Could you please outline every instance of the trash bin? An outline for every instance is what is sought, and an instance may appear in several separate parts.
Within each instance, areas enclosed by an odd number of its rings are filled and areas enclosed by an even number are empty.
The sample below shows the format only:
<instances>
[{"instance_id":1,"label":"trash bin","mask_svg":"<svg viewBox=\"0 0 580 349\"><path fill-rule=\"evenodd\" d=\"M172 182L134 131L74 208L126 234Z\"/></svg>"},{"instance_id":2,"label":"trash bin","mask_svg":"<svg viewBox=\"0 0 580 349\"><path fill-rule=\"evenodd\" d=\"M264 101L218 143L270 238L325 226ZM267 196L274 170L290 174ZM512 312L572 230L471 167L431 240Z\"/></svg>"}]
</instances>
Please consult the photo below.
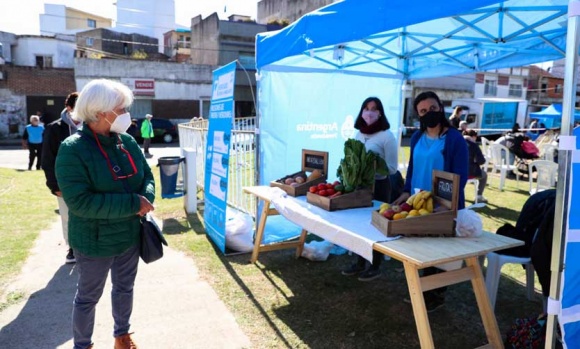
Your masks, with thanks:
<instances>
[{"instance_id":1,"label":"trash bin","mask_svg":"<svg viewBox=\"0 0 580 349\"><path fill-rule=\"evenodd\" d=\"M185 159L174 155L174 157L160 157L158 160L158 167L160 167L161 193L162 198L174 198L183 196L184 194L183 190L177 190L177 186L178 174L181 162Z\"/></svg>"}]
</instances>

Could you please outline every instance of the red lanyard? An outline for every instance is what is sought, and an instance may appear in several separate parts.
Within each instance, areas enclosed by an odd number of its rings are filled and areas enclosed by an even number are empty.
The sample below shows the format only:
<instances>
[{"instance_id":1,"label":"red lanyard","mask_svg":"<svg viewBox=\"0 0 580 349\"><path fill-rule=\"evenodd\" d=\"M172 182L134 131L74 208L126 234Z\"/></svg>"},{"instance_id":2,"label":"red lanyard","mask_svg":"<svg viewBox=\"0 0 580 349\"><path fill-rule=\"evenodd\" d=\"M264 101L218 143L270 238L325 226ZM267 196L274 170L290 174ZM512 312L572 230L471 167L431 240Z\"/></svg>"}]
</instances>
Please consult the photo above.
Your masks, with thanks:
<instances>
[{"instance_id":1,"label":"red lanyard","mask_svg":"<svg viewBox=\"0 0 580 349\"><path fill-rule=\"evenodd\" d=\"M120 179L126 179L131 177L137 174L137 169L133 159L130 153L124 148L119 135L117 135L117 145L120 150L126 155L131 165L133 172L132 174L124 175L117 175L122 169L117 165L112 163L107 154L102 147L98 138L97 134L93 131L94 136L98 147L101 153L104 157L106 161L114 180L116 181Z\"/></svg>"}]
</instances>

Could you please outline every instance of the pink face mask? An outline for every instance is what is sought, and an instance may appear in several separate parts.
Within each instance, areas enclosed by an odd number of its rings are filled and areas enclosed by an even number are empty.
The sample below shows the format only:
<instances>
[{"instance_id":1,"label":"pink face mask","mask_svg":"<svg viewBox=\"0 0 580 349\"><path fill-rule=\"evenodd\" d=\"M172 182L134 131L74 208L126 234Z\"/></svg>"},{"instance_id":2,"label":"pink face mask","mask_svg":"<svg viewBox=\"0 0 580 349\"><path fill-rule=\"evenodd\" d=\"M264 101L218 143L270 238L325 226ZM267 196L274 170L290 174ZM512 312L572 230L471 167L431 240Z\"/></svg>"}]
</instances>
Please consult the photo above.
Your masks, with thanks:
<instances>
[{"instance_id":1,"label":"pink face mask","mask_svg":"<svg viewBox=\"0 0 580 349\"><path fill-rule=\"evenodd\" d=\"M362 113L362 117L366 123L369 126L377 121L379 117L379 113L378 111L374 111L364 110Z\"/></svg>"}]
</instances>

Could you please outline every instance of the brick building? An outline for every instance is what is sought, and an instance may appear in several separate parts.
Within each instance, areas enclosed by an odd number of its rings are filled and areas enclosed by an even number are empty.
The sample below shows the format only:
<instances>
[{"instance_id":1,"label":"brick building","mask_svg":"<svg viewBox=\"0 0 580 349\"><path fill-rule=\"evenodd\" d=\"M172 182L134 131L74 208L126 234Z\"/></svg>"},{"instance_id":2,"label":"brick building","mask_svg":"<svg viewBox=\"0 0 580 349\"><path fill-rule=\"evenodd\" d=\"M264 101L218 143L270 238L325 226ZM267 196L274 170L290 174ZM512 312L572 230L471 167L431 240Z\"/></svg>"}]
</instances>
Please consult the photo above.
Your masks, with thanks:
<instances>
[{"instance_id":1,"label":"brick building","mask_svg":"<svg viewBox=\"0 0 580 349\"><path fill-rule=\"evenodd\" d=\"M6 65L1 65L0 70L1 77L0 84L0 139L19 138L22 134L24 127L28 122L29 116L34 114L38 111L42 112L45 124L59 118L64 105L64 101L67 95L76 89L73 69L58 68L46 69L35 67L29 67Z\"/></svg>"}]
</instances>

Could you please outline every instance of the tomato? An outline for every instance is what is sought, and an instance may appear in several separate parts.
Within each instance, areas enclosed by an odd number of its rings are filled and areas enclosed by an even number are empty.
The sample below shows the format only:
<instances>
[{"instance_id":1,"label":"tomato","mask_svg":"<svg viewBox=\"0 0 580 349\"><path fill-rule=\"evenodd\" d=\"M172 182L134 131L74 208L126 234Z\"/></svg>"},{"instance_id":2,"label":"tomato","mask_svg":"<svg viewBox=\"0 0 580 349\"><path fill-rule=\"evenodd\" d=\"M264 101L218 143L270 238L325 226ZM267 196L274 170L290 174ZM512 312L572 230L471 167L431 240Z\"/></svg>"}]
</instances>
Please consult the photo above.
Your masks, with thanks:
<instances>
[{"instance_id":1,"label":"tomato","mask_svg":"<svg viewBox=\"0 0 580 349\"><path fill-rule=\"evenodd\" d=\"M336 191L332 188L328 188L330 189L326 189L326 194L329 196L333 195L333 193L334 195Z\"/></svg>"},{"instance_id":2,"label":"tomato","mask_svg":"<svg viewBox=\"0 0 580 349\"><path fill-rule=\"evenodd\" d=\"M314 193L316 193L318 190L317 186L312 186L309 188L309 192Z\"/></svg>"},{"instance_id":3,"label":"tomato","mask_svg":"<svg viewBox=\"0 0 580 349\"><path fill-rule=\"evenodd\" d=\"M326 183L321 183L317 185L318 190L328 189L327 188Z\"/></svg>"},{"instance_id":4,"label":"tomato","mask_svg":"<svg viewBox=\"0 0 580 349\"><path fill-rule=\"evenodd\" d=\"M328 194L327 195L327 190L323 189L321 190L319 190L317 194L321 196L327 196Z\"/></svg>"},{"instance_id":5,"label":"tomato","mask_svg":"<svg viewBox=\"0 0 580 349\"><path fill-rule=\"evenodd\" d=\"M334 181L333 184L334 187L341 184L340 183L337 179L337 181Z\"/></svg>"},{"instance_id":6,"label":"tomato","mask_svg":"<svg viewBox=\"0 0 580 349\"><path fill-rule=\"evenodd\" d=\"M329 189L334 189L334 188L333 184L328 183L327 185L326 183L326 188Z\"/></svg>"}]
</instances>

